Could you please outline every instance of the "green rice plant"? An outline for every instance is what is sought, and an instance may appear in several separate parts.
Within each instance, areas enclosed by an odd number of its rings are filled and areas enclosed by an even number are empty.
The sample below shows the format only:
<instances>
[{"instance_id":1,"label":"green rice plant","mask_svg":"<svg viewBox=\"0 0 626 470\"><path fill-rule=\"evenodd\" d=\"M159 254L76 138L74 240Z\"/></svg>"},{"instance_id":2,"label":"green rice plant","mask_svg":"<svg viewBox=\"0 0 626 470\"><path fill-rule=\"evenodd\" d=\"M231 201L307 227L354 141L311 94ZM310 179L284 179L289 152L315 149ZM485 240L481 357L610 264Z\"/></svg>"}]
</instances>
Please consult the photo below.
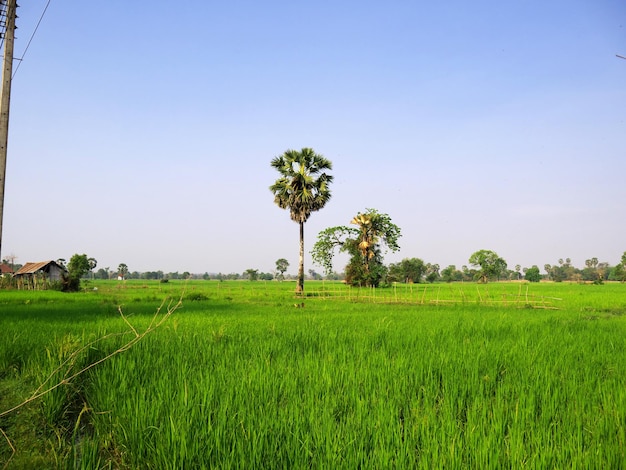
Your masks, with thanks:
<instances>
[{"instance_id":1,"label":"green rice plant","mask_svg":"<svg viewBox=\"0 0 626 470\"><path fill-rule=\"evenodd\" d=\"M580 384L593 375L586 371L570 379L563 377L563 364L570 364L579 350L564 343L554 346L566 356L558 362L549 343L555 331L562 331L563 323L545 315L542 322L518 325L518 319L500 312L465 310L407 312L404 307L395 312L370 306L351 313L355 306L349 305L328 316L308 315L294 319L284 310L263 329L252 315L235 320L227 315L208 319L189 318L192 335L178 327L175 338L154 337L142 347L158 349L161 341L181 349L181 355L161 357L150 365L163 372L156 377L147 368L138 374L143 360L133 360L133 366L115 365L96 389L103 392L105 382L122 379L119 371L133 371L116 389L133 386L135 380L152 385L130 392L130 407L105 416L133 416L133 420L118 423L125 430L120 447L137 449L128 465L149 462L157 468L175 455L176 462L212 466L227 466L245 462L251 465L337 466L432 465L439 461L444 466L518 465L528 461L559 465L577 461L590 462L558 427L567 415L585 416L583 406L577 406ZM228 319L230 340L219 344L197 333L204 323L213 330ZM119 403L97 393L107 410ZM521 339L521 347L511 347L511 338ZM595 382L584 390L594 396ZM574 387L569 393L562 392L564 383ZM572 450L572 456L559 450L565 445ZM624 455L616 448L613 461ZM544 369L532 367L540 359ZM205 436L197 442L189 435ZM151 407L140 408L142 400ZM129 354L118 360L131 360Z\"/></svg>"},{"instance_id":2,"label":"green rice plant","mask_svg":"<svg viewBox=\"0 0 626 470\"><path fill-rule=\"evenodd\" d=\"M540 284L530 286L528 295L551 300L559 309L526 307L526 286L515 283L409 286L361 292L330 283L306 284L326 294L304 298L305 308L294 308L293 287L279 283L225 282L168 283L164 292L160 284L143 283L122 288L107 282L94 291L43 301L36 296L28 303L17 295L6 301L11 313L0 313L0 340L22 352L21 366L0 379L0 386L18 378L30 380L47 367L46 347L56 354L125 326L116 310L121 304L139 330L150 325L154 296L198 292L207 300L187 301L161 328L131 348L89 369L76 385L77 402L56 455L69 466L84 468L218 468L236 467L343 468L547 468L619 468L626 459L626 345L623 285L607 283L601 286ZM80 360L90 364L123 345L122 336L104 344ZM18 421L0 421L10 435ZM19 328L33 330L27 339L15 333ZM12 357L0 343L0 357ZM0 449L0 459L10 452Z\"/></svg>"}]
</instances>

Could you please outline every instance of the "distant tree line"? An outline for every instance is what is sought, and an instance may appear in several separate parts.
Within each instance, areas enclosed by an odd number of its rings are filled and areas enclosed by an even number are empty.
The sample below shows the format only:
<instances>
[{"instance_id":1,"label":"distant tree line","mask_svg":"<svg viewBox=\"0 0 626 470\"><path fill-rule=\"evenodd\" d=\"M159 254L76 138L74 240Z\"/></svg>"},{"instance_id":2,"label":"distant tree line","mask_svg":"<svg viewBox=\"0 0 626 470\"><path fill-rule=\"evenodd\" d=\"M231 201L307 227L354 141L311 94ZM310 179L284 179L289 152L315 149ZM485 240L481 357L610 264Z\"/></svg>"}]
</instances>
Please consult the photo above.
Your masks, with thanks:
<instances>
[{"instance_id":1,"label":"distant tree line","mask_svg":"<svg viewBox=\"0 0 626 470\"><path fill-rule=\"evenodd\" d=\"M476 282L525 280L531 282L538 282L542 280L557 282L589 282L599 284L605 281L626 281L626 252L622 255L621 262L614 267L605 262L599 262L597 258L592 258L585 260L585 268L575 268L569 258L559 259L557 264L553 265L548 264L544 265L544 275L538 266L524 267L517 265L513 269L509 269L506 262L495 253L487 250L480 250L470 257L468 265L464 265L459 268L455 265L450 265L440 270L439 264L427 263L418 258L406 258L398 263L390 264L387 270L385 279L387 283L396 282L410 283L457 282Z\"/></svg>"},{"instance_id":2,"label":"distant tree line","mask_svg":"<svg viewBox=\"0 0 626 470\"><path fill-rule=\"evenodd\" d=\"M371 228L372 219L379 220L372 225L380 224L377 229L389 231L386 235L392 247L397 246L397 240L400 235L399 229L391 223L387 215L371 209L353 218L353 222L359 228L335 227L321 232L313 255L318 264L325 262L325 275L309 268L307 280L342 280L349 284L357 286L382 286L394 283L477 282L525 280L531 282L547 281L558 282L587 282L600 284L606 281L626 282L626 252L622 255L620 264L612 266L595 258L586 259L584 267L576 268L570 258L561 258L553 265L545 263L543 274L538 266L509 268L506 261L490 250L479 250L471 255L466 266L449 265L442 269L438 263L426 262L419 258L404 258L400 262L383 265L379 242L386 238ZM60 285L55 287L65 291L79 290L81 280L98 279L158 280L162 281L196 279L223 281L241 280L252 281L299 281L299 275L286 274L289 264L283 257L276 261L275 272L265 272L250 268L241 273L203 273L151 271L129 271L126 263L121 263L115 271L106 266L95 271L98 262L84 254L74 254L69 262L58 258L57 263L66 268L67 272ZM353 254L344 272L337 272L332 270L332 248L346 246L344 251ZM21 265L13 262L13 266L16 272ZM360 237L371 241L364 244ZM2 259L4 264L14 260Z\"/></svg>"},{"instance_id":3,"label":"distant tree line","mask_svg":"<svg viewBox=\"0 0 626 470\"><path fill-rule=\"evenodd\" d=\"M309 280L343 280L354 285L387 285L393 283L477 282L525 280L531 282L547 281L562 282L581 282L626 281L626 251L618 265L612 266L595 258L585 259L585 267L577 268L572 265L570 258L560 259L553 265L545 264L543 274L538 266L523 267L519 265L509 268L507 262L491 250L479 250L471 255L467 264L459 267L452 265L441 268L439 264L425 261L419 258L404 258L400 262L383 265L379 246L373 247L374 255L369 255L362 251L367 248L364 244L359 248L358 234L363 232L362 227L353 232L349 232L353 238L346 237L348 246L345 251L351 250L353 258L347 266L345 272L337 272L332 269L332 262L326 265L327 270L323 275L312 268L307 271ZM289 264L286 259L280 258L276 263L276 270L272 272L264 272L257 269L250 268L241 273L203 273L151 271L142 272L134 271L127 274L125 279L166 280L175 280L198 279L224 281L231 280L266 281L298 280L298 275L286 274ZM92 274L94 279L117 279L118 271L102 268ZM335 236L345 232L346 227L334 227L319 234L325 240L336 240ZM396 244L399 233L384 213L371 212L381 216L392 228L392 244ZM369 267L360 266L355 259L368 259ZM321 260L324 256L318 253L317 260Z\"/></svg>"}]
</instances>

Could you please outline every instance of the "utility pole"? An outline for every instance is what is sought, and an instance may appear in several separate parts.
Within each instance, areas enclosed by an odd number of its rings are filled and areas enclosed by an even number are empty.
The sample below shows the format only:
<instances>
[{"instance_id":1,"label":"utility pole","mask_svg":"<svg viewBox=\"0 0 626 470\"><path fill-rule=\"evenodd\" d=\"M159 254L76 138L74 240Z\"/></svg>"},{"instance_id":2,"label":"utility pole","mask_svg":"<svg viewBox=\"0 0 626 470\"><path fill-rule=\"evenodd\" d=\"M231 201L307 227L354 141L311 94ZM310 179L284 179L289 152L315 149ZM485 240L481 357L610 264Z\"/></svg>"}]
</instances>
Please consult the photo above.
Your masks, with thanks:
<instances>
[{"instance_id":1,"label":"utility pole","mask_svg":"<svg viewBox=\"0 0 626 470\"><path fill-rule=\"evenodd\" d=\"M4 9L5 17L1 19L5 22L4 47L4 55L2 71L2 86L0 92L0 255L2 247L2 236L4 209L4 200L7 154L9 120L10 100L13 58L14 40L16 12L17 4L16 0L0 0L0 4L6 4Z\"/></svg>"}]
</instances>

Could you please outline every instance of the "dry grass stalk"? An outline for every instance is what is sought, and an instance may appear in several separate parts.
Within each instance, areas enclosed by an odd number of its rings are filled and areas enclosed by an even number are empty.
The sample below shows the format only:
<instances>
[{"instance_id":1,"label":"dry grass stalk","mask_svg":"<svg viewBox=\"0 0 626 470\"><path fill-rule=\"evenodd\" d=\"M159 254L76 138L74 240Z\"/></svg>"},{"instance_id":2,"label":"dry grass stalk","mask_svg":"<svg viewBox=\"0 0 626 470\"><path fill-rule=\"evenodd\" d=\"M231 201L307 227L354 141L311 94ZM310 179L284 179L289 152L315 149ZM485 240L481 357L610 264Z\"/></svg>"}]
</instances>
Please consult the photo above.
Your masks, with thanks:
<instances>
[{"instance_id":1,"label":"dry grass stalk","mask_svg":"<svg viewBox=\"0 0 626 470\"><path fill-rule=\"evenodd\" d=\"M148 326L143 332L139 333L124 314L120 305L117 310L130 330L120 333L111 333L88 343L75 351L54 370L26 400L7 410L0 412L0 418L10 414L51 392L61 386L69 384L72 380L96 366L129 349L163 324L182 304L183 294L175 304L172 300L165 299L157 309ZM88 365L76 372L72 373L73 366L80 354L97 344L111 338L128 335L126 334L133 333L132 339L106 356ZM7 468L9 463L17 451L6 433L0 428L2 435L13 452L3 467L3 470ZM64 378L60 381L45 388L61 370L65 370ZM165 313L160 313L167 304L167 309Z\"/></svg>"}]
</instances>

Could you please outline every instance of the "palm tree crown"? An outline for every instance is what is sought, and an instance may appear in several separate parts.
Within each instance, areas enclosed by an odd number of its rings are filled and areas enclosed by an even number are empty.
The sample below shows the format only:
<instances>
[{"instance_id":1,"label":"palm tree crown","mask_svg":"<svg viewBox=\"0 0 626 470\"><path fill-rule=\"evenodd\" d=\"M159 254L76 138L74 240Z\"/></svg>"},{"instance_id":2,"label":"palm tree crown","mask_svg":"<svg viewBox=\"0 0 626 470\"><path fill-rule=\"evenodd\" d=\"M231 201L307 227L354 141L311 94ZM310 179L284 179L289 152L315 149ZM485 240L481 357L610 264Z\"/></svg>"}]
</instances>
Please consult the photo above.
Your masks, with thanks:
<instances>
[{"instance_id":1,"label":"palm tree crown","mask_svg":"<svg viewBox=\"0 0 626 470\"><path fill-rule=\"evenodd\" d=\"M282 175L269 189L276 195L274 201L280 208L289 210L291 219L299 224L307 221L311 213L319 210L324 207L331 197L329 186L334 177L324 172L332 169L332 163L324 157L315 153L312 148L304 148L300 151L288 150L271 161L271 165Z\"/></svg>"}]
</instances>

